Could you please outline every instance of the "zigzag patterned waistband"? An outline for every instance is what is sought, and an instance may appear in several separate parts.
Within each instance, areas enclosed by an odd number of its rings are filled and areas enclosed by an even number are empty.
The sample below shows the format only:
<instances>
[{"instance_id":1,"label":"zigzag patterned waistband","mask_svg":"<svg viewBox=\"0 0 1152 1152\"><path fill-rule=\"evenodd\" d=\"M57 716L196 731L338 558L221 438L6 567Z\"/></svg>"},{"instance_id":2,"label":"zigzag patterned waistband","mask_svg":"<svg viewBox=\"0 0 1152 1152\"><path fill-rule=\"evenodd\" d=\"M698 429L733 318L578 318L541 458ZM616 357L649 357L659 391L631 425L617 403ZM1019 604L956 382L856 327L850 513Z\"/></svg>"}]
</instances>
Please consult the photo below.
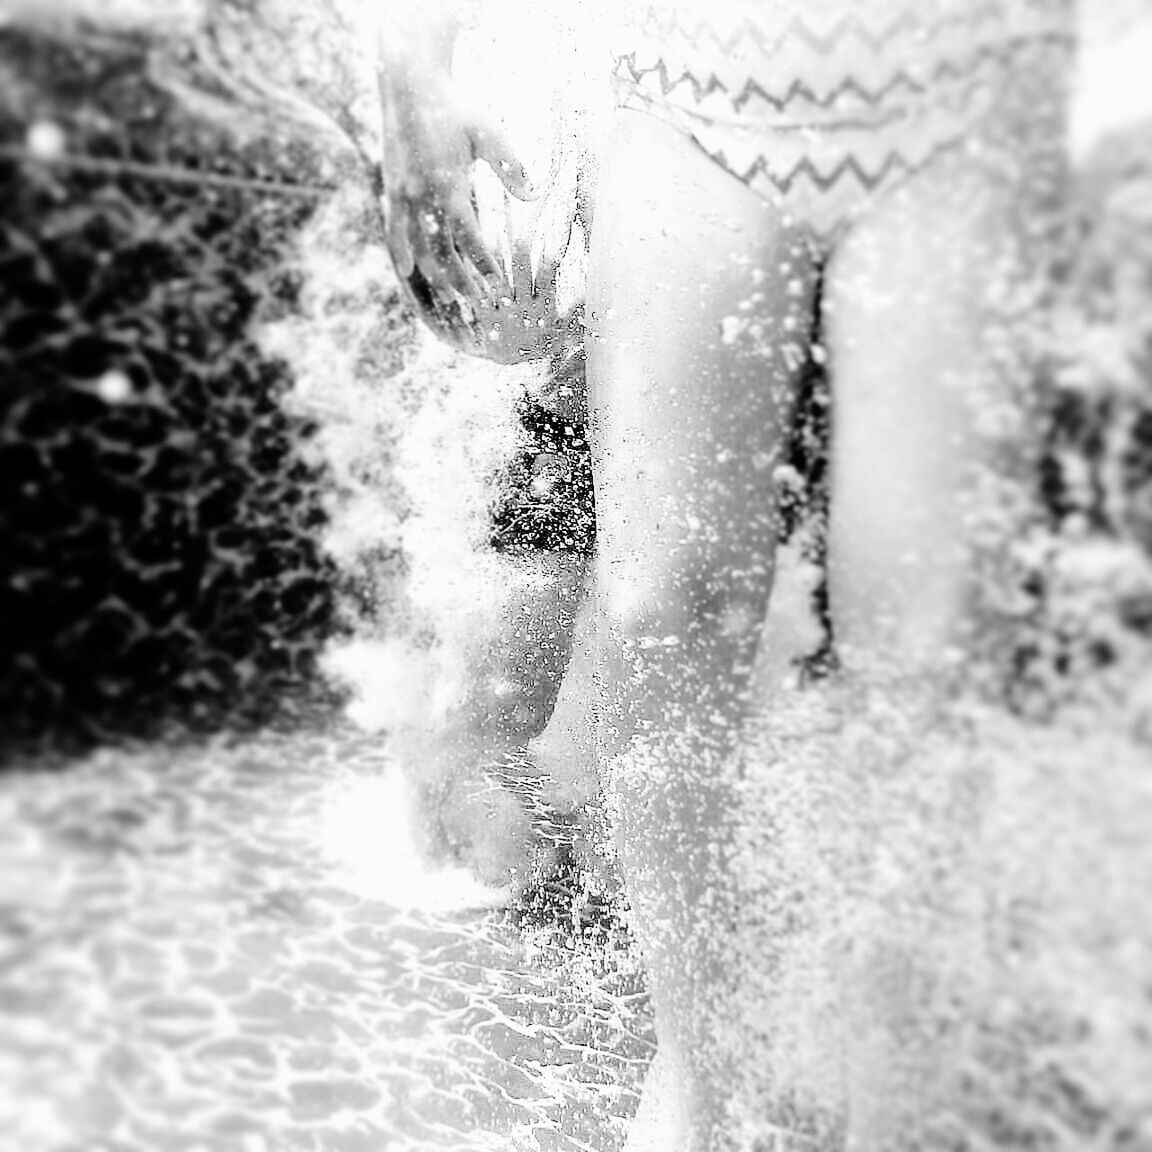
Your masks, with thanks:
<instances>
[{"instance_id":1,"label":"zigzag patterned waistband","mask_svg":"<svg viewBox=\"0 0 1152 1152\"><path fill-rule=\"evenodd\" d=\"M999 0L977 8L961 0L936 0L932 21L924 21L934 2L890 16L893 4L875 0L825 0L825 10L838 6L840 16L816 28L798 15L765 31L762 21L739 15L745 5L728 5L729 24L688 23L661 7L635 28L630 50L616 54L617 103L658 116L686 133L719 164L823 237L832 236L867 198L898 177L923 167L938 153L957 147L994 113L1015 70L1040 67L1061 70L1072 42L1065 0Z\"/></svg>"}]
</instances>

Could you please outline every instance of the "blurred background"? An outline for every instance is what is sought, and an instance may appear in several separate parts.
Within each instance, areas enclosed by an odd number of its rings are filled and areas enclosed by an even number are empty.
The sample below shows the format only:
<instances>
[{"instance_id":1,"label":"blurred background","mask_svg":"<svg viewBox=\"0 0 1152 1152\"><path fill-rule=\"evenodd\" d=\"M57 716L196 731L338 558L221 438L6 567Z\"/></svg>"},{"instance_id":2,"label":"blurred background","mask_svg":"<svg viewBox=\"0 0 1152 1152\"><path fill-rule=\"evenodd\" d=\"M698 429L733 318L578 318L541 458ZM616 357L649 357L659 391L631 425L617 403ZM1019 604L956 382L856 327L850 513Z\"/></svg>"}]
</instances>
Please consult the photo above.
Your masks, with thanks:
<instances>
[{"instance_id":1,"label":"blurred background","mask_svg":"<svg viewBox=\"0 0 1152 1152\"><path fill-rule=\"evenodd\" d=\"M81 24L62 11L0 27L0 259L3 269L0 351L0 564L0 744L8 758L56 746L60 751L114 738L288 718L316 697L316 653L334 625L333 568L319 548L321 468L302 457L310 423L283 408L291 380L285 364L259 350L253 326L297 308L300 278L291 265L299 231L338 180L361 177L339 139L232 85L203 26L164 22ZM237 5L219 18L254 20Z\"/></svg>"},{"instance_id":2,"label":"blurred background","mask_svg":"<svg viewBox=\"0 0 1152 1152\"><path fill-rule=\"evenodd\" d=\"M371 598L389 569L387 540L377 541L370 560L342 573L323 539L343 478L314 446L317 421L345 401L335 367L295 406L290 395L316 355L303 331L346 316L351 326L338 342L362 344L355 373L386 390L414 337L385 260L355 286L314 277L305 303L302 234L323 205L354 260L379 245L371 160L376 122L370 54L353 5L210 0L153 14L146 5L39 5L12 9L0 30L0 260L4 271L0 307L0 758L79 749L110 740L299 721L337 699L318 677L318 653L342 626ZM493 531L512 545L538 543L559 523L537 494L494 511ZM539 437L564 439L562 428L538 408L523 413ZM525 497L535 453L507 461ZM276 324L289 345L276 354L265 337ZM378 472L390 448L385 434L376 443ZM378 496L398 499L381 477Z\"/></svg>"}]
</instances>

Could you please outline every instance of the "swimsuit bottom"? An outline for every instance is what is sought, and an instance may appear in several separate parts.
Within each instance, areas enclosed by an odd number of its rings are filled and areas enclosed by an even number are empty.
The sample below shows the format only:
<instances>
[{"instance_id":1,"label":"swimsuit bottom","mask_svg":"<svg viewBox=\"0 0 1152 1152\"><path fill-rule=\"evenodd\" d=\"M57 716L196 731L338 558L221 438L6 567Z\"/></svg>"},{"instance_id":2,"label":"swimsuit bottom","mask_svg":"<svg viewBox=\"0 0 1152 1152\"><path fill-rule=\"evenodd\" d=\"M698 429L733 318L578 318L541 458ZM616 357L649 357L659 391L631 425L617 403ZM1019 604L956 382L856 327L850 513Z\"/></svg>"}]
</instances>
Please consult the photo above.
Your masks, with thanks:
<instances>
[{"instance_id":1,"label":"swimsuit bottom","mask_svg":"<svg viewBox=\"0 0 1152 1152\"><path fill-rule=\"evenodd\" d=\"M617 105L651 114L683 131L714 161L823 241L836 237L875 196L951 149L1009 145L1035 112L1010 94L1022 74L1053 76L1052 99L1059 100L1060 79L1068 74L1073 39L1070 0L764 0L683 0L668 5L635 5L614 32L613 57ZM1015 116L1016 126L997 124Z\"/></svg>"}]
</instances>

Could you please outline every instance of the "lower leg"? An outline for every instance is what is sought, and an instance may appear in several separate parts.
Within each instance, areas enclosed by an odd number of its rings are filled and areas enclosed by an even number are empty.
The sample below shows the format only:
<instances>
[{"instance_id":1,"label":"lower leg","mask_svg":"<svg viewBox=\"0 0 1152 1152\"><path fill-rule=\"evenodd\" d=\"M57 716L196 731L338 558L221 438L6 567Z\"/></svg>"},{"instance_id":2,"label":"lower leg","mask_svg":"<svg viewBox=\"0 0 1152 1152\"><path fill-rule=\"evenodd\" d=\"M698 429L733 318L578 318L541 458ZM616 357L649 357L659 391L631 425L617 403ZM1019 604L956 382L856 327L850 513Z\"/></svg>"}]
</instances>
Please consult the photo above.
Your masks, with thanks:
<instances>
[{"instance_id":1,"label":"lower leg","mask_svg":"<svg viewBox=\"0 0 1152 1152\"><path fill-rule=\"evenodd\" d=\"M435 719L427 717L392 732L392 747L402 763L413 765L418 775L425 821L439 832L440 845L471 864L487 881L503 882L510 871L522 878L542 853L533 829L540 822L523 799L541 793L535 807L542 809L553 796L546 788L502 787L501 778L515 776L527 742L540 733L553 709L572 648L575 622L584 599L585 557L556 555L504 562L499 601L485 616L484 630L467 629L467 638L443 653L446 664L436 689L446 694L459 680L459 697Z\"/></svg>"},{"instance_id":2,"label":"lower leg","mask_svg":"<svg viewBox=\"0 0 1152 1152\"><path fill-rule=\"evenodd\" d=\"M596 666L596 617L594 592L586 591L573 625L570 657L546 726L530 740L528 750L531 761L541 775L546 790L553 804L562 811L577 809L593 798L599 790L596 765L595 729L598 710Z\"/></svg>"}]
</instances>

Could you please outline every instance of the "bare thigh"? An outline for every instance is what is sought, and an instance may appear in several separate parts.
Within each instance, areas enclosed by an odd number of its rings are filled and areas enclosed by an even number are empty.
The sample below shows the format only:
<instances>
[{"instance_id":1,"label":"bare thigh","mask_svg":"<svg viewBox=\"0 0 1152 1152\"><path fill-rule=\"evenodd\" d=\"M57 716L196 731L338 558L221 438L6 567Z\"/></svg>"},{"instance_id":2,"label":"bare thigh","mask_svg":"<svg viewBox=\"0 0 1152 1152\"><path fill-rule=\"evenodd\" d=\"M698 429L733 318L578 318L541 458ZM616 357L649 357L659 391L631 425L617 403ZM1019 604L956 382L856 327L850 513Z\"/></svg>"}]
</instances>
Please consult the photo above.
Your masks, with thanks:
<instances>
[{"instance_id":1,"label":"bare thigh","mask_svg":"<svg viewBox=\"0 0 1152 1152\"><path fill-rule=\"evenodd\" d=\"M868 208L832 257L827 271L824 324L832 368L833 434L829 575L833 622L841 655L923 669L966 651L977 616L975 573L1020 527L1026 504L1022 482L1035 425L1036 343L1042 331L1047 245L1061 173L1058 95L1036 109L1008 106L999 131L969 150L945 154Z\"/></svg>"},{"instance_id":2,"label":"bare thigh","mask_svg":"<svg viewBox=\"0 0 1152 1152\"><path fill-rule=\"evenodd\" d=\"M590 273L588 357L590 424L597 509L596 594L603 618L628 632L659 623L686 645L696 633L723 619L723 634L755 639L771 582L778 519L775 504L775 470L782 462L797 375L807 353L814 280L812 260L800 234L784 226L776 210L711 161L675 129L636 112L624 112L601 173Z\"/></svg>"}]
</instances>

